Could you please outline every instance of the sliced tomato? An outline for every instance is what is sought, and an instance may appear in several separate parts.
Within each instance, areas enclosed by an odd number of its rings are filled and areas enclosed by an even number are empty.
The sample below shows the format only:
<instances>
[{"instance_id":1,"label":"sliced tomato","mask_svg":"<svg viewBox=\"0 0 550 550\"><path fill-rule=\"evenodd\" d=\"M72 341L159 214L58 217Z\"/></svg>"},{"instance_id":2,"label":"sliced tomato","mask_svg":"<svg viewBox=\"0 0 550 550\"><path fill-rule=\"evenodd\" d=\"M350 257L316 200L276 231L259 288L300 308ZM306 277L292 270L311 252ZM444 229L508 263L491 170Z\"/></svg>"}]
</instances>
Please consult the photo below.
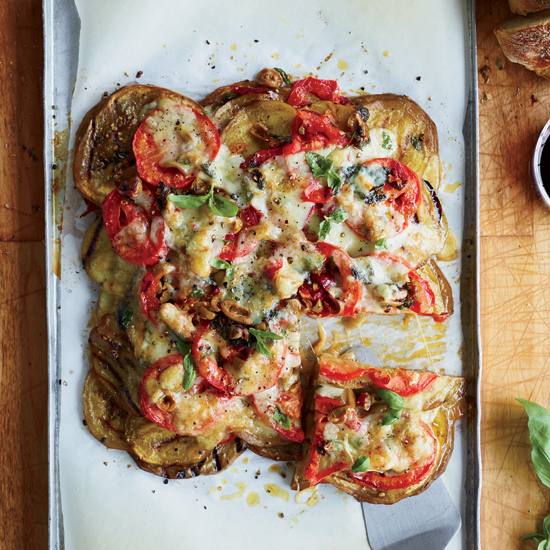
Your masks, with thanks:
<instances>
[{"instance_id":1,"label":"sliced tomato","mask_svg":"<svg viewBox=\"0 0 550 550\"><path fill-rule=\"evenodd\" d=\"M383 251L368 255L382 259L386 261L399 263L408 269L408 276L410 281L408 282L409 296L414 302L409 306L409 310L421 315L434 316L431 311L435 303L435 296L428 281L421 277L412 264L405 259L388 252Z\"/></svg>"},{"instance_id":2,"label":"sliced tomato","mask_svg":"<svg viewBox=\"0 0 550 550\"><path fill-rule=\"evenodd\" d=\"M156 185L162 182L168 187L185 188L189 186L204 166L209 164L216 156L220 148L220 140L218 132L213 123L204 115L187 105L173 104L155 110L143 120L134 137L133 148L139 175L147 182Z\"/></svg>"},{"instance_id":3,"label":"sliced tomato","mask_svg":"<svg viewBox=\"0 0 550 550\"><path fill-rule=\"evenodd\" d=\"M418 209L421 199L421 183L417 174L400 162L390 158L379 158L366 161L364 165L370 167L381 167L386 173L386 181L382 188L382 200L389 208L395 212L394 216L387 215L387 223L392 225L391 231L384 230L382 235L389 236L396 235L404 230ZM353 193L364 192L359 201L353 201L354 207L349 209L341 205L349 216L345 223L361 238L371 238L371 228L366 225L367 211L376 208L377 200L365 202L363 196L373 191L369 189L363 190L356 185ZM356 204L361 204L361 208L357 208ZM377 221L381 218L377 216Z\"/></svg>"},{"instance_id":4,"label":"sliced tomato","mask_svg":"<svg viewBox=\"0 0 550 550\"><path fill-rule=\"evenodd\" d=\"M228 394L244 396L254 394L272 388L277 382L285 363L287 346L286 339L273 340L269 348L273 357L269 358L252 347L234 346L224 340L216 329L212 328L207 324L203 328L193 346L193 356L199 372L211 385Z\"/></svg>"},{"instance_id":5,"label":"sliced tomato","mask_svg":"<svg viewBox=\"0 0 550 550\"><path fill-rule=\"evenodd\" d=\"M148 368L143 375L140 382L141 402L142 411L147 418L159 425L177 434L195 436L204 434L213 429L218 422L237 405L235 400L209 388L204 379L199 376L196 377L191 388L187 391L182 388L185 370L183 356L177 353L163 357Z\"/></svg>"},{"instance_id":6,"label":"sliced tomato","mask_svg":"<svg viewBox=\"0 0 550 550\"><path fill-rule=\"evenodd\" d=\"M319 204L325 204L332 200L332 188L323 185L316 179L312 177L307 180L308 182L307 186L303 189L302 200L306 202L311 202Z\"/></svg>"},{"instance_id":7,"label":"sliced tomato","mask_svg":"<svg viewBox=\"0 0 550 550\"><path fill-rule=\"evenodd\" d=\"M414 395L421 392L433 383L440 376L434 373L427 373L397 368L399 369L369 369L368 374L374 384L378 387L390 390L402 396L406 397Z\"/></svg>"},{"instance_id":8,"label":"sliced tomato","mask_svg":"<svg viewBox=\"0 0 550 550\"><path fill-rule=\"evenodd\" d=\"M362 297L362 285L352 274L353 262L347 253L335 246L324 242L316 243L317 250L325 256L325 260L323 270L311 274L308 282L302 284L298 290L298 297L304 305L308 314L316 317L345 316L355 316L358 312L358 307ZM341 298L334 298L329 289L334 286L338 286L341 291Z\"/></svg>"},{"instance_id":9,"label":"sliced tomato","mask_svg":"<svg viewBox=\"0 0 550 550\"><path fill-rule=\"evenodd\" d=\"M344 403L338 400L329 397L316 394L315 399L314 407L315 405L315 410L322 414L326 415L333 409L344 405Z\"/></svg>"},{"instance_id":10,"label":"sliced tomato","mask_svg":"<svg viewBox=\"0 0 550 550\"><path fill-rule=\"evenodd\" d=\"M317 98L339 104L346 104L350 101L341 95L337 81L333 80L323 80L312 77L308 77L294 83L289 97L287 103L297 108L311 103L308 96L309 92L318 97Z\"/></svg>"},{"instance_id":11,"label":"sliced tomato","mask_svg":"<svg viewBox=\"0 0 550 550\"><path fill-rule=\"evenodd\" d=\"M417 484L423 481L429 474L435 462L437 455L438 441L430 427L423 422L420 422L428 435L431 437L433 444L433 450L427 462L404 473L392 476L370 471L356 474L352 472L348 472L350 476L353 480L361 485L378 489L383 491L395 489L403 489Z\"/></svg>"},{"instance_id":12,"label":"sliced tomato","mask_svg":"<svg viewBox=\"0 0 550 550\"><path fill-rule=\"evenodd\" d=\"M103 217L107 233L116 252L124 260L140 267L147 267L155 265L169 250L165 240L167 232L167 227L155 204L155 194L144 184L138 198L133 200L124 195L123 187L114 190L106 197L102 205Z\"/></svg>"},{"instance_id":13,"label":"sliced tomato","mask_svg":"<svg viewBox=\"0 0 550 550\"><path fill-rule=\"evenodd\" d=\"M225 236L225 240L229 241L224 247L219 256L221 260L231 261L237 258L245 257L253 251L259 243L259 240L251 229L259 224L263 216L262 213L251 205L240 211L238 215L242 222L242 227L238 233L234 234L229 234Z\"/></svg>"},{"instance_id":14,"label":"sliced tomato","mask_svg":"<svg viewBox=\"0 0 550 550\"><path fill-rule=\"evenodd\" d=\"M373 368L371 367L365 368L359 363L352 361L339 360L335 358L330 358L323 354L320 359L320 375L331 380L343 382L353 380L369 374Z\"/></svg>"},{"instance_id":15,"label":"sliced tomato","mask_svg":"<svg viewBox=\"0 0 550 550\"><path fill-rule=\"evenodd\" d=\"M159 284L162 277L163 273L156 275L153 271L145 273L140 288L140 298L142 313L150 319L156 324L156 320L152 316L152 312L158 310L160 306L160 302L157 296L159 288Z\"/></svg>"},{"instance_id":16,"label":"sliced tomato","mask_svg":"<svg viewBox=\"0 0 550 550\"><path fill-rule=\"evenodd\" d=\"M289 391L283 388L284 382L280 379L279 382L269 390L258 393L252 396L252 401L256 410L264 423L291 441L302 442L305 436L301 426L301 413L303 402L300 383L295 384ZM290 422L290 428L286 428L276 420L277 410L288 418Z\"/></svg>"},{"instance_id":17,"label":"sliced tomato","mask_svg":"<svg viewBox=\"0 0 550 550\"><path fill-rule=\"evenodd\" d=\"M285 156L305 151L314 151L330 145L336 145L342 147L347 146L351 140L342 133L333 123L329 117L312 111L299 110L292 122L291 131L292 142L275 148L267 149L256 152L241 164L241 169L248 169L251 167L257 167L270 159L280 155Z\"/></svg>"}]
</instances>

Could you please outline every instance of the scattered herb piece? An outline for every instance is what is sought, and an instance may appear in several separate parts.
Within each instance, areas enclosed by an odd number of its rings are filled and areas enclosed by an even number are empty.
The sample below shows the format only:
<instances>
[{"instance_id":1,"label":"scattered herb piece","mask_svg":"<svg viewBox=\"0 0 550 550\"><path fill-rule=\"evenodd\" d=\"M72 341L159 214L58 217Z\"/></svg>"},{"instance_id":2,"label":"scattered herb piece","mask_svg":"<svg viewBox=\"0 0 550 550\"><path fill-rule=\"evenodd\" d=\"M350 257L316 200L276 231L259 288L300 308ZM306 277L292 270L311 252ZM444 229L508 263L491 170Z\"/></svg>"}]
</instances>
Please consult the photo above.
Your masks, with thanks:
<instances>
[{"instance_id":1,"label":"scattered herb piece","mask_svg":"<svg viewBox=\"0 0 550 550\"><path fill-rule=\"evenodd\" d=\"M497 65L500 71L503 67L503 63L501 59L499 57L497 60Z\"/></svg>"},{"instance_id":2,"label":"scattered herb piece","mask_svg":"<svg viewBox=\"0 0 550 550\"><path fill-rule=\"evenodd\" d=\"M265 331L257 329L250 327L249 330L250 334L255 338L255 347L257 351L266 356L270 358L273 357L269 349L263 339L279 340L283 339L283 336L277 334L269 331Z\"/></svg>"},{"instance_id":3,"label":"scattered herb piece","mask_svg":"<svg viewBox=\"0 0 550 550\"><path fill-rule=\"evenodd\" d=\"M367 471L370 467L370 458L365 456L366 455L361 454L354 463L351 468L352 473L361 473Z\"/></svg>"},{"instance_id":4,"label":"scattered herb piece","mask_svg":"<svg viewBox=\"0 0 550 550\"><path fill-rule=\"evenodd\" d=\"M375 246L374 244L376 250L383 250L387 249L387 240L386 238L382 238L375 242Z\"/></svg>"},{"instance_id":5,"label":"scattered herb piece","mask_svg":"<svg viewBox=\"0 0 550 550\"><path fill-rule=\"evenodd\" d=\"M197 298L202 298L204 297L204 293L201 289L195 288L193 288L190 294L190 297Z\"/></svg>"},{"instance_id":6,"label":"scattered herb piece","mask_svg":"<svg viewBox=\"0 0 550 550\"><path fill-rule=\"evenodd\" d=\"M219 258L214 258L210 260L209 264L216 269L225 270L226 272L226 277L228 281L233 281L235 276L234 269L230 263L226 261Z\"/></svg>"},{"instance_id":7,"label":"scattered herb piece","mask_svg":"<svg viewBox=\"0 0 550 550\"><path fill-rule=\"evenodd\" d=\"M281 411L280 410L279 408L275 408L274 414L274 418L277 423L284 429L286 430L290 430L292 426L291 423L290 417Z\"/></svg>"},{"instance_id":8,"label":"scattered herb piece","mask_svg":"<svg viewBox=\"0 0 550 550\"><path fill-rule=\"evenodd\" d=\"M195 379L196 375L194 367L193 358L190 350L184 357L184 367L183 388L185 391L189 390L192 386Z\"/></svg>"},{"instance_id":9,"label":"scattered herb piece","mask_svg":"<svg viewBox=\"0 0 550 550\"><path fill-rule=\"evenodd\" d=\"M411 143L414 148L419 151L421 151L421 140L419 137L419 136L414 135L412 136L411 137Z\"/></svg>"},{"instance_id":10,"label":"scattered herb piece","mask_svg":"<svg viewBox=\"0 0 550 550\"><path fill-rule=\"evenodd\" d=\"M132 309L128 308L125 308L119 316L119 325L121 329L122 330L126 330L126 329L130 324L133 318L133 313Z\"/></svg>"},{"instance_id":11,"label":"scattered herb piece","mask_svg":"<svg viewBox=\"0 0 550 550\"><path fill-rule=\"evenodd\" d=\"M383 132L382 135L382 148L389 150L392 148L392 144L391 139L389 134L385 132Z\"/></svg>"},{"instance_id":12,"label":"scattered herb piece","mask_svg":"<svg viewBox=\"0 0 550 550\"><path fill-rule=\"evenodd\" d=\"M332 222L337 223L341 223L345 221L348 217L346 213L339 209L334 209L328 216L324 216L323 220L320 224L318 234L318 242L324 240L330 232Z\"/></svg>"},{"instance_id":13,"label":"scattered herb piece","mask_svg":"<svg viewBox=\"0 0 550 550\"><path fill-rule=\"evenodd\" d=\"M291 79L290 78L286 72L283 69L275 67L274 70L278 72L281 76L283 79L284 84L288 86L292 85Z\"/></svg>"}]
</instances>

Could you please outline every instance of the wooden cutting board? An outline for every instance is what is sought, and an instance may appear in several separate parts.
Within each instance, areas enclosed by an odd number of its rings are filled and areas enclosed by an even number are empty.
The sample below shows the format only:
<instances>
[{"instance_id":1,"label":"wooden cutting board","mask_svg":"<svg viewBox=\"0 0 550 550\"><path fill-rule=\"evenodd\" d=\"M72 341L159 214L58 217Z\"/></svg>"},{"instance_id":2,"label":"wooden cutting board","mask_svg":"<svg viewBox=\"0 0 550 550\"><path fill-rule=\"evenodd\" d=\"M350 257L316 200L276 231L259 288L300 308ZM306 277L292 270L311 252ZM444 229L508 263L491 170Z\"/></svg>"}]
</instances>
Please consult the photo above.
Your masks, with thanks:
<instances>
[{"instance_id":1,"label":"wooden cutting board","mask_svg":"<svg viewBox=\"0 0 550 550\"><path fill-rule=\"evenodd\" d=\"M543 208L531 190L528 173L528 162L539 133L550 116L550 83L504 58L492 30L511 15L506 0L478 1L477 12L480 129L481 251L481 304L483 363L482 390L482 429L483 493L481 512L482 548L526 549L535 547L534 542L520 542L521 536L541 529L541 520L549 511L550 490L539 482L533 472L525 414L515 398L519 397L535 401L550 409L550 222L550 212Z\"/></svg>"},{"instance_id":2,"label":"wooden cutting board","mask_svg":"<svg viewBox=\"0 0 550 550\"><path fill-rule=\"evenodd\" d=\"M480 73L481 257L481 306L483 355L482 420L483 489L481 511L482 550L535 548L533 543L519 542L520 536L540 528L541 519L549 512L550 490L538 482L531 466L525 414L515 400L516 396L534 400L550 408L550 215L538 204L530 188L527 169L530 152L543 125L550 116L550 83L505 60L493 34L493 28L510 16L507 0L479 0L477 5L478 65ZM0 404L0 549L47 549L47 344L45 318L44 232L42 157L42 25L40 0L5 0L0 3L0 178Z\"/></svg>"}]
</instances>

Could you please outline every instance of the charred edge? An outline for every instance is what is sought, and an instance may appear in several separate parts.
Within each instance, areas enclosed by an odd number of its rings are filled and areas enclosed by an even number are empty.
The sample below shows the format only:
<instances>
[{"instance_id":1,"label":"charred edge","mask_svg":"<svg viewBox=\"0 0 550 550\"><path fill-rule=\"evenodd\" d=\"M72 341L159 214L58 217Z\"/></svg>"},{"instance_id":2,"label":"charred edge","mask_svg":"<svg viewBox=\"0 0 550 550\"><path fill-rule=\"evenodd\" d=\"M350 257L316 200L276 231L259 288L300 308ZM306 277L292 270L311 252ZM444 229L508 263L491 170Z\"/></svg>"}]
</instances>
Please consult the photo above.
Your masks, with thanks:
<instances>
[{"instance_id":1,"label":"charred edge","mask_svg":"<svg viewBox=\"0 0 550 550\"><path fill-rule=\"evenodd\" d=\"M439 220L437 221L441 221L443 213L441 204L439 199L435 191L431 185L427 180L423 180L423 181L426 185L429 191L432 200L435 206L438 213L438 216Z\"/></svg>"},{"instance_id":2,"label":"charred edge","mask_svg":"<svg viewBox=\"0 0 550 550\"><path fill-rule=\"evenodd\" d=\"M217 446L213 449L211 454L214 462L214 466L216 470L218 472L222 470L222 466L219 459L218 450L217 452L218 447Z\"/></svg>"},{"instance_id":3,"label":"charred edge","mask_svg":"<svg viewBox=\"0 0 550 550\"><path fill-rule=\"evenodd\" d=\"M114 107L116 116L113 131L113 140L114 144L115 154L120 154L123 152L121 143L119 137L118 121L119 119L119 107L118 100L115 99L114 103Z\"/></svg>"},{"instance_id":4,"label":"charred edge","mask_svg":"<svg viewBox=\"0 0 550 550\"><path fill-rule=\"evenodd\" d=\"M187 474L185 470L180 470L175 474L176 479L184 479L188 477Z\"/></svg>"},{"instance_id":5,"label":"charred edge","mask_svg":"<svg viewBox=\"0 0 550 550\"><path fill-rule=\"evenodd\" d=\"M189 468L190 474L191 472L192 477L196 477L200 475L201 473L201 469L205 462L205 460L203 460L203 461Z\"/></svg>"},{"instance_id":6,"label":"charred edge","mask_svg":"<svg viewBox=\"0 0 550 550\"><path fill-rule=\"evenodd\" d=\"M102 228L103 228L103 219L101 218L98 223L91 242L82 259L82 264L84 269L86 269L87 263L94 251Z\"/></svg>"},{"instance_id":7,"label":"charred edge","mask_svg":"<svg viewBox=\"0 0 550 550\"><path fill-rule=\"evenodd\" d=\"M142 412L139 407L134 401L128 389L124 386L123 385L122 390L122 391L127 400L127 401L131 406L134 411L135 411L136 415L141 417L143 416Z\"/></svg>"},{"instance_id":8,"label":"charred edge","mask_svg":"<svg viewBox=\"0 0 550 550\"><path fill-rule=\"evenodd\" d=\"M96 117L94 116L91 120L91 132L90 143L91 141L90 153L88 157L88 161L86 169L87 169L87 176L89 180L92 178L93 162L94 153L96 142Z\"/></svg>"},{"instance_id":9,"label":"charred edge","mask_svg":"<svg viewBox=\"0 0 550 550\"><path fill-rule=\"evenodd\" d=\"M248 448L248 445L244 441L239 438L237 438L235 439L236 451L239 453Z\"/></svg>"}]
</instances>

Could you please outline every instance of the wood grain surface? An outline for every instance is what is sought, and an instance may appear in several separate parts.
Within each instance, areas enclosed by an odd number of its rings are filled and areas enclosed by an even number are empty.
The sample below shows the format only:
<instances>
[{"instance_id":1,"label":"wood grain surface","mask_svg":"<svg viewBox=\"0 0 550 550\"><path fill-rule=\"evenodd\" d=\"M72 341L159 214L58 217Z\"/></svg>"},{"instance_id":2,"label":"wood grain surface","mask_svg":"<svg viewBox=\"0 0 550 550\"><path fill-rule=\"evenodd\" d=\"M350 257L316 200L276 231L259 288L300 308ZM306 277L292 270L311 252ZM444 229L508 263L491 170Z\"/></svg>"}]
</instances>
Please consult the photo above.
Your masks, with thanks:
<instances>
[{"instance_id":1,"label":"wood grain surface","mask_svg":"<svg viewBox=\"0 0 550 550\"><path fill-rule=\"evenodd\" d=\"M515 397L534 400L550 409L550 213L540 206L530 188L527 165L537 136L550 115L550 83L503 58L492 29L511 16L507 0L479 0L477 4L478 66L480 72L481 260L481 297L483 364L482 395L482 438L483 484L481 512L482 550L535 548L533 542L519 542L522 535L540 529L541 520L550 510L550 490L539 483L532 469L525 414ZM0 3L0 259L0 404L0 549L47 549L47 340L46 336L42 130L42 35L41 2L37 0L5 0Z\"/></svg>"}]
</instances>

